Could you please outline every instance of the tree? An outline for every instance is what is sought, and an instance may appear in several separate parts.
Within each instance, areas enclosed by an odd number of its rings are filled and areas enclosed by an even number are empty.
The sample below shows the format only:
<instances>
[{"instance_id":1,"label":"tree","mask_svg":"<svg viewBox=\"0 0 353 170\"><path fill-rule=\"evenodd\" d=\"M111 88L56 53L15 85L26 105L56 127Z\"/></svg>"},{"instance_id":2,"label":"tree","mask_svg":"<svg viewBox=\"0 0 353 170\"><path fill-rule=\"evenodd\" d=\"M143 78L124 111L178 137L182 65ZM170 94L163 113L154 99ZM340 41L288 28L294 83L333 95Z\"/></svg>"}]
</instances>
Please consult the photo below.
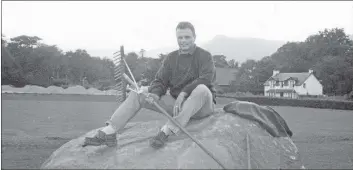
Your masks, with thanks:
<instances>
[{"instance_id":1,"label":"tree","mask_svg":"<svg viewBox=\"0 0 353 170\"><path fill-rule=\"evenodd\" d=\"M30 54L30 56L27 61L28 61L27 65L27 76L28 82L32 84L44 86L48 86L51 85L53 78L59 78L59 72L61 61L60 63L60 58L63 54L62 52L57 46L53 45L39 44L37 48L33 49L33 50Z\"/></svg>"},{"instance_id":2,"label":"tree","mask_svg":"<svg viewBox=\"0 0 353 170\"><path fill-rule=\"evenodd\" d=\"M149 58L148 62L147 63L147 67L145 72L144 73L144 78L147 79L148 83L150 83L153 79L154 81L155 76L159 69L162 63L161 62L159 59Z\"/></svg>"},{"instance_id":3,"label":"tree","mask_svg":"<svg viewBox=\"0 0 353 170\"><path fill-rule=\"evenodd\" d=\"M234 68L239 68L239 62L237 61L236 63L235 61Z\"/></svg>"},{"instance_id":4,"label":"tree","mask_svg":"<svg viewBox=\"0 0 353 170\"><path fill-rule=\"evenodd\" d=\"M108 85L106 84L114 85L114 65L112 61L107 59L101 59L96 57L92 57L83 49L78 49L74 51L70 51L63 53L56 45L48 45L40 42L40 38L36 36L32 37L24 35L12 38L8 44L4 39L2 42L3 49L2 54L2 65L3 63L2 72L2 76L3 83L16 84L13 80L23 80L24 84L31 84L43 86L54 85L52 84L58 85L63 82L72 84L81 84L82 80L85 76L87 81L85 84L90 85L94 84L98 87L103 84Z\"/></svg>"},{"instance_id":5,"label":"tree","mask_svg":"<svg viewBox=\"0 0 353 170\"><path fill-rule=\"evenodd\" d=\"M316 75L323 85L325 94L339 95L343 95L352 91L353 73L353 43L344 32L343 29L336 28L332 29L326 29L308 37L304 42L289 42L285 44L270 56L265 57L259 61L247 61L240 66L237 78L237 83L235 87L238 90L247 91L256 91L255 89L263 88L262 84L272 75L272 70L275 69L281 70L281 72L306 72L310 69L314 70Z\"/></svg>"},{"instance_id":6,"label":"tree","mask_svg":"<svg viewBox=\"0 0 353 170\"><path fill-rule=\"evenodd\" d=\"M222 55L215 55L214 54L213 59L215 63L215 66L217 67L226 68L224 67L229 67L228 64L227 59L226 61L226 56Z\"/></svg>"},{"instance_id":7,"label":"tree","mask_svg":"<svg viewBox=\"0 0 353 170\"><path fill-rule=\"evenodd\" d=\"M228 61L229 68L238 68L239 66L239 62L235 62L235 61L236 60L232 59Z\"/></svg>"},{"instance_id":8,"label":"tree","mask_svg":"<svg viewBox=\"0 0 353 170\"><path fill-rule=\"evenodd\" d=\"M340 28L335 28L331 29L326 29L323 31L319 31L319 34L316 34L308 37L305 42L307 43L310 48L309 54L311 59L314 61L318 61L323 56L344 56L346 50L352 47L352 40L350 40L349 36L345 34L344 29Z\"/></svg>"},{"instance_id":9,"label":"tree","mask_svg":"<svg viewBox=\"0 0 353 170\"><path fill-rule=\"evenodd\" d=\"M141 49L140 52L141 57L143 58L144 56L145 50L143 49Z\"/></svg>"},{"instance_id":10,"label":"tree","mask_svg":"<svg viewBox=\"0 0 353 170\"><path fill-rule=\"evenodd\" d=\"M234 68L235 66L235 61L236 60L232 59L228 61L228 64L230 68Z\"/></svg>"},{"instance_id":11,"label":"tree","mask_svg":"<svg viewBox=\"0 0 353 170\"><path fill-rule=\"evenodd\" d=\"M5 35L3 34L1 34L1 44L5 46L7 45L7 41L3 38L5 38Z\"/></svg>"},{"instance_id":12,"label":"tree","mask_svg":"<svg viewBox=\"0 0 353 170\"><path fill-rule=\"evenodd\" d=\"M328 94L337 95L341 95L348 94L351 90L352 92L353 78L353 68L352 63L346 62L345 58L341 57L333 56L326 56L323 60L317 63L314 67L315 70L317 70L316 73L319 79L322 80L322 84L324 85L324 93Z\"/></svg>"},{"instance_id":13,"label":"tree","mask_svg":"<svg viewBox=\"0 0 353 170\"><path fill-rule=\"evenodd\" d=\"M288 42L278 49L275 53L271 55L272 61L274 62L278 69L284 72L304 72L308 70L308 69L312 67L312 63L308 62L307 61L306 49L306 45L305 43L297 42Z\"/></svg>"},{"instance_id":14,"label":"tree","mask_svg":"<svg viewBox=\"0 0 353 170\"><path fill-rule=\"evenodd\" d=\"M137 65L138 58L139 58L137 54L135 52L131 52L127 54L126 57L126 61L128 65L132 72L136 69Z\"/></svg>"},{"instance_id":15,"label":"tree","mask_svg":"<svg viewBox=\"0 0 353 170\"><path fill-rule=\"evenodd\" d=\"M25 79L24 78L22 69L10 53L5 45L6 42L3 42L2 44L1 59L2 57L1 62L2 66L1 69L2 85L6 85L10 84L15 86L16 87L23 87L26 83Z\"/></svg>"},{"instance_id":16,"label":"tree","mask_svg":"<svg viewBox=\"0 0 353 170\"><path fill-rule=\"evenodd\" d=\"M236 80L232 85L233 91L239 91L244 92L251 91L256 87L256 83L255 78L253 74L254 69L255 71L256 65L256 61L254 60L246 60L241 66L238 71L236 75Z\"/></svg>"},{"instance_id":17,"label":"tree","mask_svg":"<svg viewBox=\"0 0 353 170\"><path fill-rule=\"evenodd\" d=\"M343 95L349 93L352 89L352 85L353 79L352 75L353 63L353 43L345 33L344 29L336 28L331 29L326 29L323 31L318 32L320 33L308 37L305 42L307 43L308 47L308 58L307 62L312 64L316 71L318 78L322 81L324 88L324 93L338 95Z\"/></svg>"},{"instance_id":18,"label":"tree","mask_svg":"<svg viewBox=\"0 0 353 170\"><path fill-rule=\"evenodd\" d=\"M159 54L159 56L158 56L160 61L162 62L167 56L166 54L161 54L163 53Z\"/></svg>"},{"instance_id":19,"label":"tree","mask_svg":"<svg viewBox=\"0 0 353 170\"><path fill-rule=\"evenodd\" d=\"M16 43L20 46L23 47L32 48L37 46L40 40L42 40L42 39L36 36L32 36L23 35L9 39L14 43Z\"/></svg>"}]
</instances>

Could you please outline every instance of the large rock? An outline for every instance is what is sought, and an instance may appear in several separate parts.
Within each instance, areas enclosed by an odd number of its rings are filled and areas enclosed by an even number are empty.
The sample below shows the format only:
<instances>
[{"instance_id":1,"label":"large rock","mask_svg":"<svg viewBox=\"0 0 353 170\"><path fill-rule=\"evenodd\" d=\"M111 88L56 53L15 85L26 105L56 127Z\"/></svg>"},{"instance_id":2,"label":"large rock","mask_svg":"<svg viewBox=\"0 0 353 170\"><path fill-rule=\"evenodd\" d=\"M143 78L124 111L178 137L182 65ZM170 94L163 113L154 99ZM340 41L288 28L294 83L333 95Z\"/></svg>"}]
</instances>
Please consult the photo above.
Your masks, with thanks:
<instances>
[{"instance_id":1,"label":"large rock","mask_svg":"<svg viewBox=\"0 0 353 170\"><path fill-rule=\"evenodd\" d=\"M212 116L201 120L192 120L186 129L193 135L229 169L243 169L248 168L248 159L252 168L271 169L302 168L302 166L297 148L289 137L273 137L274 134L278 135L282 133L276 133L270 134L268 129L264 128L263 124L273 124L264 127L272 128L271 132L279 132L273 122L269 121L261 112L265 107L259 106L255 104L246 102L239 105L232 103L226 106L224 110L220 109ZM59 168L69 169L76 168L112 168L117 169L126 168L153 169L157 168L170 169L180 168L185 169L195 168L200 169L215 169L222 168L202 150L188 137L184 133L177 136L171 136L166 146L158 150L151 148L148 141L152 137L157 133L159 128L166 122L162 121L150 121L146 122L129 123L122 134L118 138L118 147L114 148L103 146L96 147L90 146L83 148L81 147L85 137L94 135L98 129L93 130L84 135L65 144L57 150L43 163L42 168L46 169ZM245 117L240 116L245 114L253 114L262 119L262 123ZM235 112L228 113L230 110ZM246 136L248 136L248 145Z\"/></svg>"}]
</instances>

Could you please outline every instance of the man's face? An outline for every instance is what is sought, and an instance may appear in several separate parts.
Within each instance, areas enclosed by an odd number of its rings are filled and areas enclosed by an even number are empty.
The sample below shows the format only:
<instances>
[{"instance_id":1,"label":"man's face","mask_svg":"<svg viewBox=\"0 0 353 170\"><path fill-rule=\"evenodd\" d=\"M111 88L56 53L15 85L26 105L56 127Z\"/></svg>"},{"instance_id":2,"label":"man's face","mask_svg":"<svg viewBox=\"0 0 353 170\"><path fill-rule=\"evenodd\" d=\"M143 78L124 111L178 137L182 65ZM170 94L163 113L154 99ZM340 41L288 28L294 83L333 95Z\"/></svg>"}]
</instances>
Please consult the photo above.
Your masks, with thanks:
<instances>
[{"instance_id":1,"label":"man's face","mask_svg":"<svg viewBox=\"0 0 353 170\"><path fill-rule=\"evenodd\" d=\"M182 51L188 51L190 49L194 46L195 38L195 37L192 32L191 29L187 28L188 29L178 29L177 28L176 33L178 44L179 46Z\"/></svg>"}]
</instances>

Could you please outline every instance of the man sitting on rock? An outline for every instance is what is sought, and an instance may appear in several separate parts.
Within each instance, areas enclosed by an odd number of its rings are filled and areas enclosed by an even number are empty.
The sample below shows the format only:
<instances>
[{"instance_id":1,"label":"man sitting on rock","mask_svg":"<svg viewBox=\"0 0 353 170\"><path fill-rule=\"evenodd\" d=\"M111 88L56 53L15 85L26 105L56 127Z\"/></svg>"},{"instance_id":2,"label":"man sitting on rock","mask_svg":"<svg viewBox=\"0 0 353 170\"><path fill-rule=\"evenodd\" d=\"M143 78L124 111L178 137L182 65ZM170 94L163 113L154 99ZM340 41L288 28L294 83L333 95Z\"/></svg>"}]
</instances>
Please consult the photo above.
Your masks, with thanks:
<instances>
[{"instance_id":1,"label":"man sitting on rock","mask_svg":"<svg viewBox=\"0 0 353 170\"><path fill-rule=\"evenodd\" d=\"M173 113L173 117L181 126L185 127L191 118L195 118L199 119L208 116L214 112L215 97L212 85L215 79L215 67L213 59L209 52L195 45L195 40L196 36L194 26L188 22L180 22L176 28L176 35L178 44L180 49L172 52L167 55L157 73L149 88L144 90L144 93L151 97L165 109L169 114ZM108 125L101 130L93 137L86 137L84 146L91 145L97 146L101 145L116 146L117 142L116 134L123 129L126 124L134 117L141 108L145 108L160 112L154 105L146 100L146 95L134 92L130 92L129 96L118 108L106 123ZM163 146L167 140L168 136L174 134L178 134L180 129L169 120L161 129L159 133L150 141L151 146L155 148L159 148ZM165 94L169 88L170 96ZM168 97L173 104L168 103Z\"/></svg>"}]
</instances>

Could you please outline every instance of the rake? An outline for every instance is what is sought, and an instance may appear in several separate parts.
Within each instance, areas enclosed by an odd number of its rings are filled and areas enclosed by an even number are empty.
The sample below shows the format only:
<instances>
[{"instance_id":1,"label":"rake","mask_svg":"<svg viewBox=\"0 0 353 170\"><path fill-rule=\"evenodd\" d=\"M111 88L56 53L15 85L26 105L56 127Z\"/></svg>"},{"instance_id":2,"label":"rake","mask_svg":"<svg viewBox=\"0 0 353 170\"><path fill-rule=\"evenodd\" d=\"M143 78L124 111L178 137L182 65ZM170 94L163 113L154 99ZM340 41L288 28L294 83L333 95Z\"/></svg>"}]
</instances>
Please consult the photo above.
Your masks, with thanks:
<instances>
[{"instance_id":1,"label":"rake","mask_svg":"<svg viewBox=\"0 0 353 170\"><path fill-rule=\"evenodd\" d=\"M224 169L226 169L224 165L216 158L214 154L213 154L204 147L202 143L195 138L183 127L172 117L168 114L166 110L161 107L152 97L150 97L141 91L124 57L124 49L122 45L120 49L120 55L119 52L114 53L114 63L116 66L114 73L115 73L114 76L115 80L120 81L120 83L118 83L116 87L119 89L120 93L118 93L118 101L122 102L125 98L126 92L126 85L123 80L123 79L127 81L130 85L131 85L136 88L135 89L129 88L128 89L139 94L145 95L149 101L151 101L168 119L172 122L183 132L191 139L207 154ZM132 81L125 73L124 64L132 78ZM125 94L120 94L123 93Z\"/></svg>"}]
</instances>

